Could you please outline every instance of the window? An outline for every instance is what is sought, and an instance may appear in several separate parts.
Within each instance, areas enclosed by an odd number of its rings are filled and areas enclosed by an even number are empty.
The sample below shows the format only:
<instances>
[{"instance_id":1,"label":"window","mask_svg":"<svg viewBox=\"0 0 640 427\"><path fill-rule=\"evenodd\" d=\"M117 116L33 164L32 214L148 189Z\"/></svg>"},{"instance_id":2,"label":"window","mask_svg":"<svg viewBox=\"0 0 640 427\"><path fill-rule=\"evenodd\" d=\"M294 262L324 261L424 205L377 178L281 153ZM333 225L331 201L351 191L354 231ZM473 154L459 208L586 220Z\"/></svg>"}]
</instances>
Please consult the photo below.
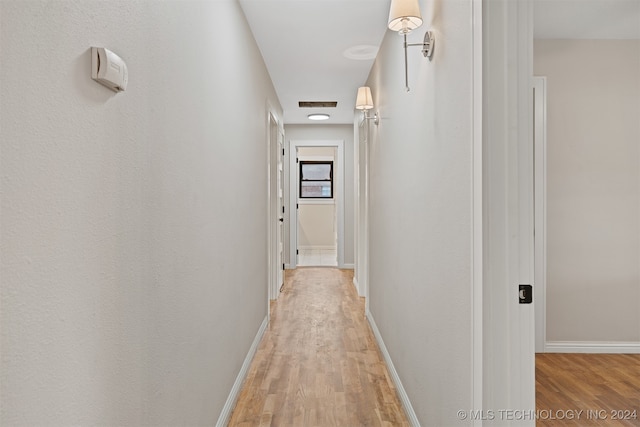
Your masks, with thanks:
<instances>
[{"instance_id":1,"label":"window","mask_svg":"<svg viewBox=\"0 0 640 427\"><path fill-rule=\"evenodd\" d=\"M333 198L333 161L300 161L299 185L300 191L300 198L325 198L329 199Z\"/></svg>"}]
</instances>

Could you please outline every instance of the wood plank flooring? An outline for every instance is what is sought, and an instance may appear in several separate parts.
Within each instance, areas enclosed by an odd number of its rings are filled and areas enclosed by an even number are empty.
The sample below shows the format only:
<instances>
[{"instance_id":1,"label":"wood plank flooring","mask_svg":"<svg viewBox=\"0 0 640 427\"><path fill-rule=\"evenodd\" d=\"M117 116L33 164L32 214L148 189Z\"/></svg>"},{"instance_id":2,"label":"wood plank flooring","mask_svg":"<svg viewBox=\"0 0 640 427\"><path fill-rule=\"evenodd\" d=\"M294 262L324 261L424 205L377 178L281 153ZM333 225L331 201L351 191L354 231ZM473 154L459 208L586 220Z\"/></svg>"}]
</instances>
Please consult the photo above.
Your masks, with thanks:
<instances>
[{"instance_id":1,"label":"wood plank flooring","mask_svg":"<svg viewBox=\"0 0 640 427\"><path fill-rule=\"evenodd\" d=\"M537 426L549 427L562 426L640 426L640 354L560 354L546 353L536 355L536 388Z\"/></svg>"},{"instance_id":2,"label":"wood plank flooring","mask_svg":"<svg viewBox=\"0 0 640 427\"><path fill-rule=\"evenodd\" d=\"M261 426L295 427L318 426L326 427L385 426L409 426L381 355L364 314L364 299L358 296L352 283L353 271L330 268L300 268L286 271L284 289L277 302L272 305L271 321L252 363L229 425L246 427Z\"/></svg>"}]
</instances>

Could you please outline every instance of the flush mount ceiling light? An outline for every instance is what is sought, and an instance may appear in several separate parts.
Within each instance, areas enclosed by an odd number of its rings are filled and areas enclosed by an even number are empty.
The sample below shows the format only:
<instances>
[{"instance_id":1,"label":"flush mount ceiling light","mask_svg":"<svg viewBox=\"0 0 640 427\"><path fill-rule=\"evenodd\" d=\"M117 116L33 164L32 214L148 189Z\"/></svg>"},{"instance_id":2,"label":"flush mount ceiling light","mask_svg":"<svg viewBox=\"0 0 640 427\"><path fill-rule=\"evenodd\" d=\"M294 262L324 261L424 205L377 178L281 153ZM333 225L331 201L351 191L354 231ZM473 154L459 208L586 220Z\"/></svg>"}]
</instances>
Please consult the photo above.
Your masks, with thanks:
<instances>
[{"instance_id":1,"label":"flush mount ceiling light","mask_svg":"<svg viewBox=\"0 0 640 427\"><path fill-rule=\"evenodd\" d=\"M421 46L424 57L431 59L435 42L433 31L427 31L422 43L407 44L407 34L413 30L421 26L423 22L419 8L418 0L392 0L391 4L388 24L388 28L397 32L404 37L405 74L405 87L408 92L410 89L408 84L407 57L407 48L410 46Z\"/></svg>"},{"instance_id":2,"label":"flush mount ceiling light","mask_svg":"<svg viewBox=\"0 0 640 427\"><path fill-rule=\"evenodd\" d=\"M314 114L309 114L308 117L309 120L319 121L326 120L327 120L331 117L327 114L321 113L318 113Z\"/></svg>"},{"instance_id":3,"label":"flush mount ceiling light","mask_svg":"<svg viewBox=\"0 0 640 427\"><path fill-rule=\"evenodd\" d=\"M370 88L366 86L358 88L356 103L356 109L361 110L364 112L363 119L366 120L373 120L375 125L379 125L379 117L377 112L372 116L367 116L367 111L373 109L374 107Z\"/></svg>"}]
</instances>

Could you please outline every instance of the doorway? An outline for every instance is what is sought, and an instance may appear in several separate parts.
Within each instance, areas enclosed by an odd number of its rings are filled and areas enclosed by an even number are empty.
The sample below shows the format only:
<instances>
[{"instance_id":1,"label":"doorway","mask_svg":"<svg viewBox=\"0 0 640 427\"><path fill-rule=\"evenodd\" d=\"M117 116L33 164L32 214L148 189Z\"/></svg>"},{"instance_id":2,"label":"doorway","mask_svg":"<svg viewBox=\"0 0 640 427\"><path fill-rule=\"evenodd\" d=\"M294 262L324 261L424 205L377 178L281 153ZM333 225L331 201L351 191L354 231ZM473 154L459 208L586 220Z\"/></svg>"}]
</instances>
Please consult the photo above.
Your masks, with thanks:
<instances>
[{"instance_id":1,"label":"doorway","mask_svg":"<svg viewBox=\"0 0 640 427\"><path fill-rule=\"evenodd\" d=\"M536 352L575 353L640 353L640 199L640 124L640 28L636 21L635 32L625 34L616 16L640 17L640 5L610 3L597 9L595 4L575 6L584 16L599 16L599 27L580 32L568 25L575 20L560 13L558 7L569 8L569 2L536 4L536 16L549 18L536 20L533 58L535 74L547 77L535 79L535 102L536 296ZM593 62L593 51L598 52L598 60Z\"/></svg>"},{"instance_id":2,"label":"doorway","mask_svg":"<svg viewBox=\"0 0 640 427\"><path fill-rule=\"evenodd\" d=\"M337 147L309 147L297 147L297 178L296 182L297 192L298 219L297 224L297 266L320 266L337 267L337 206L334 188L336 183L334 169Z\"/></svg>"},{"instance_id":3,"label":"doorway","mask_svg":"<svg viewBox=\"0 0 640 427\"><path fill-rule=\"evenodd\" d=\"M344 140L315 140L291 140L289 150L289 203L292 207L289 218L289 268L300 266L330 266L344 268Z\"/></svg>"}]
</instances>

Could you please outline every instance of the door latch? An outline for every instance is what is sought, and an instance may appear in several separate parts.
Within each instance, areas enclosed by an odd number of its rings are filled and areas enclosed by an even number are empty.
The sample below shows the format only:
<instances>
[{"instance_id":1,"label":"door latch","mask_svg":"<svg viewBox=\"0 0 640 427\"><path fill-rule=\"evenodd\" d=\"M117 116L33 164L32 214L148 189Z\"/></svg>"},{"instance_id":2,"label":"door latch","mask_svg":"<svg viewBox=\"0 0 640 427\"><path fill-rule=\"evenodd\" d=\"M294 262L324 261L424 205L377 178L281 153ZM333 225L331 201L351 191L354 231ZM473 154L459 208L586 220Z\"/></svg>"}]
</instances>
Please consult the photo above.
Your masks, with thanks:
<instances>
[{"instance_id":1,"label":"door latch","mask_svg":"<svg viewBox=\"0 0 640 427\"><path fill-rule=\"evenodd\" d=\"M522 304L531 304L533 299L533 296L532 285L524 284L520 284L519 287L519 303Z\"/></svg>"}]
</instances>

